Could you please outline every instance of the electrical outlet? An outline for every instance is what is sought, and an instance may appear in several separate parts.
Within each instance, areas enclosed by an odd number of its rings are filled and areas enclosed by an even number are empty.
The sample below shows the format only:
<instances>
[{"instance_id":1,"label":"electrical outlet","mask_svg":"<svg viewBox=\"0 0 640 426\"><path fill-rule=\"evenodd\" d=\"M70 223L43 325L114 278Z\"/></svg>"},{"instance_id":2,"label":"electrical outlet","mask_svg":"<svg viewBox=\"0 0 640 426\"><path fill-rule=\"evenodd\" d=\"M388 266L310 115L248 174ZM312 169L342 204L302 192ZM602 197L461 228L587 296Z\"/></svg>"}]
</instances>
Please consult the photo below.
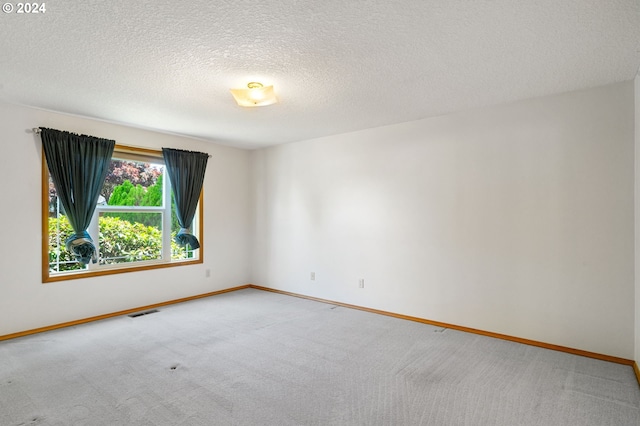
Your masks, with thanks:
<instances>
[{"instance_id":1,"label":"electrical outlet","mask_svg":"<svg viewBox=\"0 0 640 426\"><path fill-rule=\"evenodd\" d=\"M315 278L315 272L311 272L310 274L310 278L311 280L315 280L316 276Z\"/></svg>"},{"instance_id":2,"label":"electrical outlet","mask_svg":"<svg viewBox=\"0 0 640 426\"><path fill-rule=\"evenodd\" d=\"M359 279L359 288L364 288L364 279Z\"/></svg>"}]
</instances>

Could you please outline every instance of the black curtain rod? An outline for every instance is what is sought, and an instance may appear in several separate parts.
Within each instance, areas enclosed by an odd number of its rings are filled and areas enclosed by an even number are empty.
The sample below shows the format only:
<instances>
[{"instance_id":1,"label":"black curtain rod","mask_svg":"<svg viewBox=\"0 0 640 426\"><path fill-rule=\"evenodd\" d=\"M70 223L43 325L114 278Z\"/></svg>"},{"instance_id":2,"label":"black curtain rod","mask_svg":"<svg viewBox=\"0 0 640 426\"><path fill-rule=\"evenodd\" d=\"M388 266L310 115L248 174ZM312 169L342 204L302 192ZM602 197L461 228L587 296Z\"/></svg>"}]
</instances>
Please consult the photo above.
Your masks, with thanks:
<instances>
[{"instance_id":1,"label":"black curtain rod","mask_svg":"<svg viewBox=\"0 0 640 426\"><path fill-rule=\"evenodd\" d=\"M39 127L36 127L32 128L33 133L35 134L39 134L41 133L41 129ZM213 156L209 154L208 157L210 158Z\"/></svg>"}]
</instances>

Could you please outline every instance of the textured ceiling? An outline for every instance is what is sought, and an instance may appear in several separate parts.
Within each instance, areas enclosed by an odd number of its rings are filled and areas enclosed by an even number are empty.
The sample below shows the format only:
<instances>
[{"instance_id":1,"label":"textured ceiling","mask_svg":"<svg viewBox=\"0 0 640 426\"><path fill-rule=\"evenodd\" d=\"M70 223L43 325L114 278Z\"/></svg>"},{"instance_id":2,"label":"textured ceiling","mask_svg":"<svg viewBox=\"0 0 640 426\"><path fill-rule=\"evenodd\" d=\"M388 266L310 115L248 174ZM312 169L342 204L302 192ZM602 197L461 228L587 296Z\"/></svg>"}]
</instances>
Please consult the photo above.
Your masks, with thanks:
<instances>
[{"instance_id":1,"label":"textured ceiling","mask_svg":"<svg viewBox=\"0 0 640 426\"><path fill-rule=\"evenodd\" d=\"M239 147L254 148L424 118L460 110L601 85L635 78L640 62L640 0L398 0L394 1L296 0L196 0L112 1L63 0L47 2L45 14L0 13L0 100L206 139ZM236 106L228 90L255 80L274 85L281 102L270 107L247 109Z\"/></svg>"}]
</instances>

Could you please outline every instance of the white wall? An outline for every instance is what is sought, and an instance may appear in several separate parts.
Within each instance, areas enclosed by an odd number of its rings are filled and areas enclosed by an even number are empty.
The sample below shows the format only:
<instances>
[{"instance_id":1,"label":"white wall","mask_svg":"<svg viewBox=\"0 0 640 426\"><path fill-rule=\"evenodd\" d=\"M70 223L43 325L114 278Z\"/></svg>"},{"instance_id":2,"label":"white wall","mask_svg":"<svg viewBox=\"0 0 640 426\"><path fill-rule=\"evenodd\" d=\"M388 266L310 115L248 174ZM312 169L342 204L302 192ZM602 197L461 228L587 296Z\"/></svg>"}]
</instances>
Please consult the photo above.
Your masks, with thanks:
<instances>
[{"instance_id":1,"label":"white wall","mask_svg":"<svg viewBox=\"0 0 640 426\"><path fill-rule=\"evenodd\" d=\"M635 176L635 270L635 360L640 366L640 73L635 79L635 167L636 171Z\"/></svg>"},{"instance_id":2,"label":"white wall","mask_svg":"<svg viewBox=\"0 0 640 426\"><path fill-rule=\"evenodd\" d=\"M640 359L640 280L634 283L634 87L632 82L583 91L248 152L199 141L50 112L0 103L1 154L0 220L4 242L0 247L0 335L11 333L236 286L249 282L314 296L627 358ZM40 181L41 141L28 130L39 125L115 139L118 143L155 148L168 146L212 153L205 181L205 264L45 284L41 283ZM637 154L640 161L640 105L635 108ZM635 85L636 105L640 104L640 82ZM359 277L367 280L364 290L357 287ZM316 272L316 282L309 281L309 272ZM18 216L8 210L20 204ZM212 278L205 278L205 269L212 269ZM640 206L635 219L640 224Z\"/></svg>"},{"instance_id":3,"label":"white wall","mask_svg":"<svg viewBox=\"0 0 640 426\"><path fill-rule=\"evenodd\" d=\"M2 178L0 218L2 243L0 247L0 335L7 334L209 292L249 283L250 228L250 152L216 145L192 139L125 127L92 120L0 103L0 174ZM41 141L29 129L40 126L114 139L121 144L153 148L170 147L211 153L204 184L204 264L75 280L45 284L41 284ZM205 278L205 269L211 269L211 278Z\"/></svg>"},{"instance_id":4,"label":"white wall","mask_svg":"<svg viewBox=\"0 0 640 426\"><path fill-rule=\"evenodd\" d=\"M255 204L255 242L253 283L273 288L626 358L634 358L634 82L629 82L588 90L263 149L253 153ZM365 289L358 289L358 278L365 278ZM316 272L316 281L309 281L310 271Z\"/></svg>"}]
</instances>

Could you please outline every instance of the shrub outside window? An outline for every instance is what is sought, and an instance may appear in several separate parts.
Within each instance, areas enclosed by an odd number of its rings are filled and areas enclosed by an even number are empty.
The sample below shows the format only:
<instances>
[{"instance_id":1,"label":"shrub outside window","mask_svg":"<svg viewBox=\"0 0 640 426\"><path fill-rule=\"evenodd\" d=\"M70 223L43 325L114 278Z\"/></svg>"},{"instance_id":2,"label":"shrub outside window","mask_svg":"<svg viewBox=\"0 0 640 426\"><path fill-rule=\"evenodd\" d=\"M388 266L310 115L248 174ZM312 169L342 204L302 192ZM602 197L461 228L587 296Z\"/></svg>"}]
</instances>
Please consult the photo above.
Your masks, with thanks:
<instances>
[{"instance_id":1,"label":"shrub outside window","mask_svg":"<svg viewBox=\"0 0 640 426\"><path fill-rule=\"evenodd\" d=\"M96 246L98 253L98 263L84 266L76 262L65 246L66 239L74 233L57 198L56 191L43 158L43 230L47 243L43 248L43 282L55 281L163 267L197 263L202 263L202 193L200 200L200 206L194 220L192 232L200 237L201 249L194 250L178 246L173 239L180 228L175 214L169 181L161 152L146 149L116 146L108 172L88 231Z\"/></svg>"}]
</instances>

